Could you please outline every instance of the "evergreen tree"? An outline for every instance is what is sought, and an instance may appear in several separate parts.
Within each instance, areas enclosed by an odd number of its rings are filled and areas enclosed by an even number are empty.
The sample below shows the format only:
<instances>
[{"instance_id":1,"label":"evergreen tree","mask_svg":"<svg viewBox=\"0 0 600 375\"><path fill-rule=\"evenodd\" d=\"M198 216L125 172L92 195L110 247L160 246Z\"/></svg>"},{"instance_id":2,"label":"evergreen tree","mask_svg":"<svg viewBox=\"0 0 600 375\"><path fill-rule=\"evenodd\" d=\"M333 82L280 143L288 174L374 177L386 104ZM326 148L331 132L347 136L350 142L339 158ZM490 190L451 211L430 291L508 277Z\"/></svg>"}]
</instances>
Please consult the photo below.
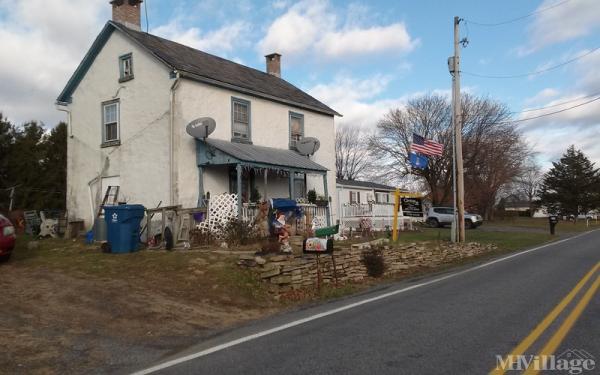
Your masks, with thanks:
<instances>
[{"instance_id":1,"label":"evergreen tree","mask_svg":"<svg viewBox=\"0 0 600 375\"><path fill-rule=\"evenodd\" d=\"M552 168L544 176L539 195L541 204L547 208L550 213L566 215L573 215L576 217L580 214L587 214L590 210L598 208L598 189L600 186L600 174L598 169L594 168L594 164L580 151L571 146L558 162L554 162Z\"/></svg>"}]
</instances>

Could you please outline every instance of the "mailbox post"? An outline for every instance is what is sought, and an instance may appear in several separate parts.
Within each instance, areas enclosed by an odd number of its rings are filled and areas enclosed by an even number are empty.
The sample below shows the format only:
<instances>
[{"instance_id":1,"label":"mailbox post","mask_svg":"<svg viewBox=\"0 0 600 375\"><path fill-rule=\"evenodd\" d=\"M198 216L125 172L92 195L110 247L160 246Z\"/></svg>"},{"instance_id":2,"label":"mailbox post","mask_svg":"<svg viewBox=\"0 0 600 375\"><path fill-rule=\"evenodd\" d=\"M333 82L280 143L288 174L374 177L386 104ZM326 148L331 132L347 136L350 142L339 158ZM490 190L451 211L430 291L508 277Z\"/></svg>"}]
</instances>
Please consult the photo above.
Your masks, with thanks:
<instances>
[{"instance_id":1,"label":"mailbox post","mask_svg":"<svg viewBox=\"0 0 600 375\"><path fill-rule=\"evenodd\" d=\"M548 217L550 228L550 233L551 235L555 235L555 228L558 223L558 216L554 215L552 215Z\"/></svg>"}]
</instances>

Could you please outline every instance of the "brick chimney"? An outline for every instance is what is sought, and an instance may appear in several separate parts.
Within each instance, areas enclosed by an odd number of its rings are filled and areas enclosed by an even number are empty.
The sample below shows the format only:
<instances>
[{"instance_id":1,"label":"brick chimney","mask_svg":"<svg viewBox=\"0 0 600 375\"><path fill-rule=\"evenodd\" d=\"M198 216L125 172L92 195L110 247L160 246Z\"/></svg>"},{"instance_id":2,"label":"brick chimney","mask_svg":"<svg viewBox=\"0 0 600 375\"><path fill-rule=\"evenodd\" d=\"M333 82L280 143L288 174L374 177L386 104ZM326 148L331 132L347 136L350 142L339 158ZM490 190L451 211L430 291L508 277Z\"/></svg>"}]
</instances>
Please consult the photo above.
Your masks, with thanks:
<instances>
[{"instance_id":1,"label":"brick chimney","mask_svg":"<svg viewBox=\"0 0 600 375\"><path fill-rule=\"evenodd\" d=\"M275 76L281 78L281 54L277 53L273 53L265 56L266 60L266 69L267 73Z\"/></svg>"},{"instance_id":2,"label":"brick chimney","mask_svg":"<svg viewBox=\"0 0 600 375\"><path fill-rule=\"evenodd\" d=\"M128 27L137 30L141 30L141 4L144 0L113 0L109 2L112 6L112 20L119 23L123 24Z\"/></svg>"}]
</instances>

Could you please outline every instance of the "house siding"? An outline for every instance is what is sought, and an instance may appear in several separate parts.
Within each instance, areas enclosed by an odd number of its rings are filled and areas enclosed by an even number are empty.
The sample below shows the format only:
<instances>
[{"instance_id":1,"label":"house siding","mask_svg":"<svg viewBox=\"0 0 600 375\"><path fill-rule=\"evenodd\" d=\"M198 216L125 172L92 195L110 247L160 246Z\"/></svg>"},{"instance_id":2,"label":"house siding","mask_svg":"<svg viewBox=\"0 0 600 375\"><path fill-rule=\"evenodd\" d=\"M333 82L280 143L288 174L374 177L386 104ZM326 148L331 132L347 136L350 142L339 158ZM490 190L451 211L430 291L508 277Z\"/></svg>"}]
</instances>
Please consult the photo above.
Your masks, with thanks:
<instances>
[{"instance_id":1,"label":"house siding","mask_svg":"<svg viewBox=\"0 0 600 375\"><path fill-rule=\"evenodd\" d=\"M154 208L161 200L165 203L169 200L168 172L169 90L172 83L168 69L144 50L131 42L119 32L114 32L106 43L73 93L70 105L72 136L68 138L67 183L67 206L69 219L83 219L88 229L93 223L88 186L89 182L98 176L103 177L120 176L120 198ZM118 98L120 105L120 146L102 148L102 122L101 103ZM132 52L134 63L134 79L120 84L119 56ZM91 185L94 207L101 203L104 194L99 181Z\"/></svg>"},{"instance_id":2,"label":"house siding","mask_svg":"<svg viewBox=\"0 0 600 375\"><path fill-rule=\"evenodd\" d=\"M328 176L328 186L329 194L332 198L332 219L336 218L335 169L335 134L333 117L259 98L199 82L188 80L182 80L176 93L176 136L177 184L176 189L178 202L185 207L195 206L198 199L198 171L195 157L196 147L195 140L186 133L185 126L191 121L199 117L213 117L217 123L216 130L210 137L216 139L231 140L231 98L235 97L250 102L251 110L251 142L256 145L285 149L289 149L289 111L304 114L304 136L319 138L322 147L311 159L329 169ZM226 168L209 167L204 169L204 191L213 194L223 192L223 187L228 187L229 176ZM269 175L268 180L268 197L289 197L288 179ZM309 175L307 179L307 190L314 188L319 194L323 194L323 177ZM262 178L256 178L256 186L262 196L264 187Z\"/></svg>"}]
</instances>

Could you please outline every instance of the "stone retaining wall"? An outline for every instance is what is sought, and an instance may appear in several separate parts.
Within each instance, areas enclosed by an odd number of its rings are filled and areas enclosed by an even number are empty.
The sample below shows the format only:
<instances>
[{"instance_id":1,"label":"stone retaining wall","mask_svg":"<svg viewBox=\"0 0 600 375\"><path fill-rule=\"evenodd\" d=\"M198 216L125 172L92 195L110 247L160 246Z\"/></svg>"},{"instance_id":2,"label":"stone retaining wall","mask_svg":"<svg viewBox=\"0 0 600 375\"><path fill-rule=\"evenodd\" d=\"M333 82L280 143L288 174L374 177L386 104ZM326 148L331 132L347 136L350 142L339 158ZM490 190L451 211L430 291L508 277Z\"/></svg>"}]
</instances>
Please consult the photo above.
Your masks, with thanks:
<instances>
[{"instance_id":1,"label":"stone retaining wall","mask_svg":"<svg viewBox=\"0 0 600 375\"><path fill-rule=\"evenodd\" d=\"M375 246L382 251L385 267L385 275L392 275L403 271L421 268L431 268L488 252L496 248L495 246L476 243L459 244L445 243L414 243L401 245L393 247L388 245L388 241L384 239L361 244L355 244L348 248L340 248L338 245L334 251L338 283L342 283L350 281L358 282L368 277L366 268L362 261L363 252ZM265 256L241 255L238 264L242 267L250 269L258 274L262 280L271 284L276 294L283 293L289 290L315 286L317 278L317 263L316 256L310 255L277 255ZM334 281L333 263L331 255L322 255L319 259L323 283L330 283Z\"/></svg>"}]
</instances>

